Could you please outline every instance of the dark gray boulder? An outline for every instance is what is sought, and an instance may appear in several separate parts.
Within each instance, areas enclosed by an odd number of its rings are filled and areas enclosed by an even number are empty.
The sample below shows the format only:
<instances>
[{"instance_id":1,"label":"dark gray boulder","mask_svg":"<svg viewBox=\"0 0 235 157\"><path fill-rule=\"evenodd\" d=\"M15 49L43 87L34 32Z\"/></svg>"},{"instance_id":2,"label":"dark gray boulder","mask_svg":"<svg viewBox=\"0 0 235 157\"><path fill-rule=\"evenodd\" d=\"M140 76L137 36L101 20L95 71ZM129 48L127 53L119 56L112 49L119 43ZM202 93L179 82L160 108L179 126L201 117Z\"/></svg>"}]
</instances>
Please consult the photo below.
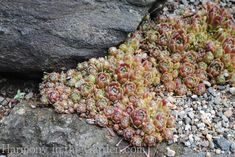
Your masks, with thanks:
<instances>
[{"instance_id":1,"label":"dark gray boulder","mask_svg":"<svg viewBox=\"0 0 235 157\"><path fill-rule=\"evenodd\" d=\"M34 74L41 74L42 71L58 70L63 67L70 68L76 66L77 62L83 61L89 58L102 56L106 55L107 48L118 44L126 38L128 32L134 31L155 0L42 0L38 1L26 0L0 0L0 73L17 73L26 74L31 77Z\"/></svg>"},{"instance_id":2,"label":"dark gray boulder","mask_svg":"<svg viewBox=\"0 0 235 157\"><path fill-rule=\"evenodd\" d=\"M111 136L107 128L102 128L92 125L87 124L85 120L80 118L75 114L68 115L55 113L52 108L39 108L33 109L24 102L14 108L8 116L3 118L0 122L0 151L4 151L8 156L27 157L37 156L48 157L50 156L55 157L80 157L95 156L99 157L108 156L117 157L121 156L126 157L132 156L133 157L140 157L144 156L141 148L132 148L121 153L120 150L129 144L123 142L117 147L114 145L121 139L117 136ZM165 150L164 146L161 150Z\"/></svg>"}]
</instances>

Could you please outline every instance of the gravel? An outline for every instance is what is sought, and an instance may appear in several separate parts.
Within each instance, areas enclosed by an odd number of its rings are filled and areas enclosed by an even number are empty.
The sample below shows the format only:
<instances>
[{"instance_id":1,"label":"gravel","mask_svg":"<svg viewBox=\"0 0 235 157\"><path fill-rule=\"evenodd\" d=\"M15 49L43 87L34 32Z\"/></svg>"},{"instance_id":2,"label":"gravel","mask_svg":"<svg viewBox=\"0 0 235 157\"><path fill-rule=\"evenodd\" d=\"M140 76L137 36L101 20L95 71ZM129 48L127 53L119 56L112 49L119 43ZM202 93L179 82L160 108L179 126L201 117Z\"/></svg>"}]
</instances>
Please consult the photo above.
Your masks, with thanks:
<instances>
[{"instance_id":1,"label":"gravel","mask_svg":"<svg viewBox=\"0 0 235 157\"><path fill-rule=\"evenodd\" d=\"M232 150L235 151L234 145L235 139L235 118L234 114L235 108L235 102L232 98L230 91L231 85L225 85L218 88L215 86L208 87L207 92L201 96L194 96L194 95L182 97L173 96L170 92L165 98L170 97L171 102L168 100L171 104L173 101L176 107L172 110L176 118L176 128L174 134L174 139L172 143L182 143L186 146L196 151L199 151L220 154L224 153L228 154L232 153Z\"/></svg>"}]
</instances>

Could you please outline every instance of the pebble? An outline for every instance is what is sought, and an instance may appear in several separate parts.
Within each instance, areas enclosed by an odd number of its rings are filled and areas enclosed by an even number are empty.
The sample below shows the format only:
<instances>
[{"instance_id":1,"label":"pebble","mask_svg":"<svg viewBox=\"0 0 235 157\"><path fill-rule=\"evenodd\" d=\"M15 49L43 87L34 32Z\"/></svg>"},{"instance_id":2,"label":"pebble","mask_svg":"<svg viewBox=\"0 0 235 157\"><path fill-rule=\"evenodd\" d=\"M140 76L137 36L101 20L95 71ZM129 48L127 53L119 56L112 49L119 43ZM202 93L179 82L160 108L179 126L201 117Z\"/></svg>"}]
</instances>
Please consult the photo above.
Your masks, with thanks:
<instances>
[{"instance_id":1,"label":"pebble","mask_svg":"<svg viewBox=\"0 0 235 157\"><path fill-rule=\"evenodd\" d=\"M190 144L191 143L195 142L194 141L193 134L190 134L189 137Z\"/></svg>"},{"instance_id":2,"label":"pebble","mask_svg":"<svg viewBox=\"0 0 235 157\"><path fill-rule=\"evenodd\" d=\"M203 82L206 86L211 87L211 83L205 80Z\"/></svg>"},{"instance_id":3,"label":"pebble","mask_svg":"<svg viewBox=\"0 0 235 157\"><path fill-rule=\"evenodd\" d=\"M211 157L211 153L210 152L206 152L205 157Z\"/></svg>"},{"instance_id":4,"label":"pebble","mask_svg":"<svg viewBox=\"0 0 235 157\"><path fill-rule=\"evenodd\" d=\"M221 154L221 150L220 149L216 149L215 152L217 154Z\"/></svg>"},{"instance_id":5,"label":"pebble","mask_svg":"<svg viewBox=\"0 0 235 157\"><path fill-rule=\"evenodd\" d=\"M167 154L165 154L169 157L174 157L176 153L176 152L168 147L167 148Z\"/></svg>"},{"instance_id":6,"label":"pebble","mask_svg":"<svg viewBox=\"0 0 235 157\"><path fill-rule=\"evenodd\" d=\"M206 137L208 141L212 141L212 138L213 136L209 134L207 134Z\"/></svg>"},{"instance_id":7,"label":"pebble","mask_svg":"<svg viewBox=\"0 0 235 157\"><path fill-rule=\"evenodd\" d=\"M191 145L190 141L187 141L183 144L185 144L185 146L189 147Z\"/></svg>"},{"instance_id":8,"label":"pebble","mask_svg":"<svg viewBox=\"0 0 235 157\"><path fill-rule=\"evenodd\" d=\"M224 71L224 76L227 77L229 77L229 74L227 70Z\"/></svg>"},{"instance_id":9,"label":"pebble","mask_svg":"<svg viewBox=\"0 0 235 157\"><path fill-rule=\"evenodd\" d=\"M1 103L4 99L5 98L0 96L0 101Z\"/></svg>"},{"instance_id":10,"label":"pebble","mask_svg":"<svg viewBox=\"0 0 235 157\"><path fill-rule=\"evenodd\" d=\"M233 95L235 95L235 87L231 87L229 90L229 92Z\"/></svg>"},{"instance_id":11,"label":"pebble","mask_svg":"<svg viewBox=\"0 0 235 157\"><path fill-rule=\"evenodd\" d=\"M231 109L230 109L226 111L225 110L224 115L229 118L230 117L234 114L233 113Z\"/></svg>"},{"instance_id":12,"label":"pebble","mask_svg":"<svg viewBox=\"0 0 235 157\"><path fill-rule=\"evenodd\" d=\"M195 95L190 96L193 98L191 99L197 100L199 98L197 97L199 96Z\"/></svg>"},{"instance_id":13,"label":"pebble","mask_svg":"<svg viewBox=\"0 0 235 157\"><path fill-rule=\"evenodd\" d=\"M209 147L213 150L215 146L213 142L214 141L209 141Z\"/></svg>"},{"instance_id":14,"label":"pebble","mask_svg":"<svg viewBox=\"0 0 235 157\"><path fill-rule=\"evenodd\" d=\"M201 144L201 146L206 147L208 147L209 146L209 142L207 141L203 141Z\"/></svg>"},{"instance_id":15,"label":"pebble","mask_svg":"<svg viewBox=\"0 0 235 157\"><path fill-rule=\"evenodd\" d=\"M208 87L208 91L212 96L216 97L216 93L214 89L211 87L209 89Z\"/></svg>"},{"instance_id":16,"label":"pebble","mask_svg":"<svg viewBox=\"0 0 235 157\"><path fill-rule=\"evenodd\" d=\"M230 149L233 154L234 152L235 154L235 141L231 144Z\"/></svg>"},{"instance_id":17,"label":"pebble","mask_svg":"<svg viewBox=\"0 0 235 157\"><path fill-rule=\"evenodd\" d=\"M205 126L205 124L204 123L201 123L197 124L197 127L202 130L204 130Z\"/></svg>"},{"instance_id":18,"label":"pebble","mask_svg":"<svg viewBox=\"0 0 235 157\"><path fill-rule=\"evenodd\" d=\"M228 140L223 137L219 137L221 138L216 138L215 137L214 142L221 150L228 151L230 148L231 144Z\"/></svg>"},{"instance_id":19,"label":"pebble","mask_svg":"<svg viewBox=\"0 0 235 157\"><path fill-rule=\"evenodd\" d=\"M225 90L226 88L227 87L223 86L220 85L216 87L220 90Z\"/></svg>"},{"instance_id":20,"label":"pebble","mask_svg":"<svg viewBox=\"0 0 235 157\"><path fill-rule=\"evenodd\" d=\"M176 99L174 97L170 96L166 99L170 102L173 103L177 102L176 101Z\"/></svg>"},{"instance_id":21,"label":"pebble","mask_svg":"<svg viewBox=\"0 0 235 157\"><path fill-rule=\"evenodd\" d=\"M191 130L191 125L187 124L185 127L185 131Z\"/></svg>"},{"instance_id":22,"label":"pebble","mask_svg":"<svg viewBox=\"0 0 235 157\"><path fill-rule=\"evenodd\" d=\"M192 120L194 117L194 113L193 112L189 112L188 115Z\"/></svg>"}]
</instances>

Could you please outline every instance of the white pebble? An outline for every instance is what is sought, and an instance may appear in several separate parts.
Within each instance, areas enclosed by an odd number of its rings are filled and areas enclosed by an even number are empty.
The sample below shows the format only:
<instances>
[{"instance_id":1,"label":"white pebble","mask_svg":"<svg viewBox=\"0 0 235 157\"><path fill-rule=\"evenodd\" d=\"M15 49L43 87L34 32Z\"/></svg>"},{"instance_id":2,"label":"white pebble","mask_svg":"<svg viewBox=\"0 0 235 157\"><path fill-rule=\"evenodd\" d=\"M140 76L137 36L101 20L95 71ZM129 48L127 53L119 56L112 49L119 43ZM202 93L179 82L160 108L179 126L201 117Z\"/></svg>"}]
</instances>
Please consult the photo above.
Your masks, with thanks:
<instances>
[{"instance_id":1,"label":"white pebble","mask_svg":"<svg viewBox=\"0 0 235 157\"><path fill-rule=\"evenodd\" d=\"M216 149L215 152L217 154L221 154L221 150L220 149Z\"/></svg>"},{"instance_id":2,"label":"white pebble","mask_svg":"<svg viewBox=\"0 0 235 157\"><path fill-rule=\"evenodd\" d=\"M187 124L186 126L185 124L185 131L191 130L191 125Z\"/></svg>"},{"instance_id":3,"label":"white pebble","mask_svg":"<svg viewBox=\"0 0 235 157\"><path fill-rule=\"evenodd\" d=\"M167 156L170 157L174 157L175 155L175 151L171 149L168 147L167 148Z\"/></svg>"},{"instance_id":4,"label":"white pebble","mask_svg":"<svg viewBox=\"0 0 235 157\"><path fill-rule=\"evenodd\" d=\"M213 136L209 134L207 134L206 137L208 141L212 141L212 138Z\"/></svg>"},{"instance_id":5,"label":"white pebble","mask_svg":"<svg viewBox=\"0 0 235 157\"><path fill-rule=\"evenodd\" d=\"M205 156L206 157L211 157L211 153L209 152L207 152Z\"/></svg>"},{"instance_id":6,"label":"white pebble","mask_svg":"<svg viewBox=\"0 0 235 157\"><path fill-rule=\"evenodd\" d=\"M235 87L233 87L229 89L230 93L233 95L235 95Z\"/></svg>"},{"instance_id":7,"label":"white pebble","mask_svg":"<svg viewBox=\"0 0 235 157\"><path fill-rule=\"evenodd\" d=\"M206 86L210 87L211 85L211 83L207 81L204 80L203 82Z\"/></svg>"}]
</instances>

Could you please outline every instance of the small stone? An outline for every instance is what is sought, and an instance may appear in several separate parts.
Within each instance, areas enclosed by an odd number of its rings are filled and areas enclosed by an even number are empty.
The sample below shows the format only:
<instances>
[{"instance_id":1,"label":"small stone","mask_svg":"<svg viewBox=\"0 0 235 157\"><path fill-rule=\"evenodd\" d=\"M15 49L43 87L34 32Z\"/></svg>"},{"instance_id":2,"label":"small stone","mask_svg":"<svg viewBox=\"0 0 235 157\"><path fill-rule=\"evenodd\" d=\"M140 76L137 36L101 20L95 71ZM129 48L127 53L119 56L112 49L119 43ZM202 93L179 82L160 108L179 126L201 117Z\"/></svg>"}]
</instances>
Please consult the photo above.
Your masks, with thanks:
<instances>
[{"instance_id":1,"label":"small stone","mask_svg":"<svg viewBox=\"0 0 235 157\"><path fill-rule=\"evenodd\" d=\"M4 98L0 96L0 101L1 103L4 99Z\"/></svg>"},{"instance_id":2,"label":"small stone","mask_svg":"<svg viewBox=\"0 0 235 157\"><path fill-rule=\"evenodd\" d=\"M201 146L206 147L208 147L209 146L209 142L207 141L202 141L201 144Z\"/></svg>"},{"instance_id":3,"label":"small stone","mask_svg":"<svg viewBox=\"0 0 235 157\"><path fill-rule=\"evenodd\" d=\"M208 134L207 133L206 137L208 141L212 141L212 135Z\"/></svg>"},{"instance_id":4,"label":"small stone","mask_svg":"<svg viewBox=\"0 0 235 157\"><path fill-rule=\"evenodd\" d=\"M234 114L233 113L231 109L230 109L226 111L225 110L224 115L229 118L230 117Z\"/></svg>"},{"instance_id":5,"label":"small stone","mask_svg":"<svg viewBox=\"0 0 235 157\"><path fill-rule=\"evenodd\" d=\"M214 142L221 150L228 151L230 148L231 143L226 139L223 137L218 138L214 139Z\"/></svg>"},{"instance_id":6,"label":"small stone","mask_svg":"<svg viewBox=\"0 0 235 157\"><path fill-rule=\"evenodd\" d=\"M171 149L168 147L167 148L167 154L165 154L169 157L174 157L175 155L175 151Z\"/></svg>"},{"instance_id":7,"label":"small stone","mask_svg":"<svg viewBox=\"0 0 235 157\"><path fill-rule=\"evenodd\" d=\"M178 134L182 134L183 132L183 131L180 127L178 130Z\"/></svg>"},{"instance_id":8,"label":"small stone","mask_svg":"<svg viewBox=\"0 0 235 157\"><path fill-rule=\"evenodd\" d=\"M186 117L186 115L185 111L181 111L179 114L179 117L182 119Z\"/></svg>"},{"instance_id":9,"label":"small stone","mask_svg":"<svg viewBox=\"0 0 235 157\"><path fill-rule=\"evenodd\" d=\"M188 115L192 120L194 117L194 113L193 112L189 112Z\"/></svg>"},{"instance_id":10,"label":"small stone","mask_svg":"<svg viewBox=\"0 0 235 157\"><path fill-rule=\"evenodd\" d=\"M190 141L188 141L184 143L186 147L187 145L187 147L191 146L191 145Z\"/></svg>"},{"instance_id":11,"label":"small stone","mask_svg":"<svg viewBox=\"0 0 235 157\"><path fill-rule=\"evenodd\" d=\"M214 104L216 105L220 105L221 103L221 98L219 97L215 97L213 101Z\"/></svg>"},{"instance_id":12,"label":"small stone","mask_svg":"<svg viewBox=\"0 0 235 157\"><path fill-rule=\"evenodd\" d=\"M204 123L201 123L197 124L197 126L200 130L204 130L205 126L205 124Z\"/></svg>"},{"instance_id":13,"label":"small stone","mask_svg":"<svg viewBox=\"0 0 235 157\"><path fill-rule=\"evenodd\" d=\"M229 119L224 115L221 116L224 122L229 122Z\"/></svg>"},{"instance_id":14,"label":"small stone","mask_svg":"<svg viewBox=\"0 0 235 157\"><path fill-rule=\"evenodd\" d=\"M233 87L229 89L229 92L233 95L235 95L235 87Z\"/></svg>"},{"instance_id":15,"label":"small stone","mask_svg":"<svg viewBox=\"0 0 235 157\"><path fill-rule=\"evenodd\" d=\"M227 70L224 71L224 76L227 77L229 77L229 74Z\"/></svg>"},{"instance_id":16,"label":"small stone","mask_svg":"<svg viewBox=\"0 0 235 157\"><path fill-rule=\"evenodd\" d=\"M220 154L221 152L221 150L220 149L216 149L215 152L216 154Z\"/></svg>"},{"instance_id":17,"label":"small stone","mask_svg":"<svg viewBox=\"0 0 235 157\"><path fill-rule=\"evenodd\" d=\"M193 132L197 130L197 127L193 125L192 128L192 130Z\"/></svg>"},{"instance_id":18,"label":"small stone","mask_svg":"<svg viewBox=\"0 0 235 157\"><path fill-rule=\"evenodd\" d=\"M188 5L188 1L186 0L182 0L182 2L184 5Z\"/></svg>"},{"instance_id":19,"label":"small stone","mask_svg":"<svg viewBox=\"0 0 235 157\"><path fill-rule=\"evenodd\" d=\"M209 141L209 147L212 149L214 149L215 145L214 145L213 141Z\"/></svg>"},{"instance_id":20,"label":"small stone","mask_svg":"<svg viewBox=\"0 0 235 157\"><path fill-rule=\"evenodd\" d=\"M9 103L5 98L1 103L1 106L8 106L8 102Z\"/></svg>"},{"instance_id":21,"label":"small stone","mask_svg":"<svg viewBox=\"0 0 235 157\"><path fill-rule=\"evenodd\" d=\"M207 81L204 80L203 82L206 86L210 87L211 85L211 83Z\"/></svg>"},{"instance_id":22,"label":"small stone","mask_svg":"<svg viewBox=\"0 0 235 157\"><path fill-rule=\"evenodd\" d=\"M197 100L199 98L197 97L199 96L195 95L190 96L193 98L191 99Z\"/></svg>"},{"instance_id":23,"label":"small stone","mask_svg":"<svg viewBox=\"0 0 235 157\"><path fill-rule=\"evenodd\" d=\"M203 96L206 100L208 97L207 93L204 93Z\"/></svg>"},{"instance_id":24,"label":"small stone","mask_svg":"<svg viewBox=\"0 0 235 157\"><path fill-rule=\"evenodd\" d=\"M191 119L187 117L185 118L184 119L185 124L190 124L191 120Z\"/></svg>"},{"instance_id":25,"label":"small stone","mask_svg":"<svg viewBox=\"0 0 235 157\"><path fill-rule=\"evenodd\" d=\"M220 90L225 90L227 88L225 86L219 85L217 88Z\"/></svg>"},{"instance_id":26,"label":"small stone","mask_svg":"<svg viewBox=\"0 0 235 157\"><path fill-rule=\"evenodd\" d=\"M234 153L235 153L235 142L233 142L230 147L231 152Z\"/></svg>"},{"instance_id":27,"label":"small stone","mask_svg":"<svg viewBox=\"0 0 235 157\"><path fill-rule=\"evenodd\" d=\"M185 124L185 131L191 130L191 125L187 124L186 126Z\"/></svg>"},{"instance_id":28,"label":"small stone","mask_svg":"<svg viewBox=\"0 0 235 157\"><path fill-rule=\"evenodd\" d=\"M195 135L194 140L197 142L201 141L201 138L197 136L196 137Z\"/></svg>"},{"instance_id":29,"label":"small stone","mask_svg":"<svg viewBox=\"0 0 235 157\"><path fill-rule=\"evenodd\" d=\"M195 142L194 141L193 134L190 134L189 137L190 144L191 143Z\"/></svg>"},{"instance_id":30,"label":"small stone","mask_svg":"<svg viewBox=\"0 0 235 157\"><path fill-rule=\"evenodd\" d=\"M211 157L211 153L210 152L206 152L205 157Z\"/></svg>"},{"instance_id":31,"label":"small stone","mask_svg":"<svg viewBox=\"0 0 235 157\"><path fill-rule=\"evenodd\" d=\"M25 96L26 101L27 100L28 100L32 98L33 96L33 92L31 92L29 93Z\"/></svg>"},{"instance_id":32,"label":"small stone","mask_svg":"<svg viewBox=\"0 0 235 157\"><path fill-rule=\"evenodd\" d=\"M174 97L170 96L166 99L170 102L173 103L177 102L176 101L176 99Z\"/></svg>"},{"instance_id":33,"label":"small stone","mask_svg":"<svg viewBox=\"0 0 235 157\"><path fill-rule=\"evenodd\" d=\"M208 92L213 96L214 96L215 98L216 94L215 90L211 87L209 89L208 87Z\"/></svg>"},{"instance_id":34,"label":"small stone","mask_svg":"<svg viewBox=\"0 0 235 157\"><path fill-rule=\"evenodd\" d=\"M229 122L227 122L223 121L222 124L223 127L228 128L229 126Z\"/></svg>"},{"instance_id":35,"label":"small stone","mask_svg":"<svg viewBox=\"0 0 235 157\"><path fill-rule=\"evenodd\" d=\"M173 135L173 140L175 144L178 140L179 136L177 135Z\"/></svg>"}]
</instances>

